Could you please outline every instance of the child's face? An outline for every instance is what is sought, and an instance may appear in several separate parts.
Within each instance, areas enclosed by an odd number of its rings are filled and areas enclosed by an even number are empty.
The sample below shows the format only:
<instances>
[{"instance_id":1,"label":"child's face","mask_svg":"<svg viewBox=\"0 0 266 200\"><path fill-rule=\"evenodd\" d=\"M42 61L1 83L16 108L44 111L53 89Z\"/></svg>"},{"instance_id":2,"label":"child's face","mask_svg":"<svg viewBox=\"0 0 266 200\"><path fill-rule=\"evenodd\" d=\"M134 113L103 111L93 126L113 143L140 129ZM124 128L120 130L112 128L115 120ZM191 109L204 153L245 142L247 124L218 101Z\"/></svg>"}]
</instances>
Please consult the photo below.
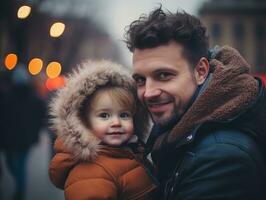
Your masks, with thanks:
<instances>
[{"instance_id":1,"label":"child's face","mask_svg":"<svg viewBox=\"0 0 266 200\"><path fill-rule=\"evenodd\" d=\"M129 140L133 133L133 117L131 111L120 106L116 101L112 99L106 91L102 91L100 90L95 93L91 100L90 104L92 105L90 109L88 109L89 113L88 119L89 121L90 127L95 136L97 136L104 143L111 146L119 146L125 143Z\"/></svg>"}]
</instances>

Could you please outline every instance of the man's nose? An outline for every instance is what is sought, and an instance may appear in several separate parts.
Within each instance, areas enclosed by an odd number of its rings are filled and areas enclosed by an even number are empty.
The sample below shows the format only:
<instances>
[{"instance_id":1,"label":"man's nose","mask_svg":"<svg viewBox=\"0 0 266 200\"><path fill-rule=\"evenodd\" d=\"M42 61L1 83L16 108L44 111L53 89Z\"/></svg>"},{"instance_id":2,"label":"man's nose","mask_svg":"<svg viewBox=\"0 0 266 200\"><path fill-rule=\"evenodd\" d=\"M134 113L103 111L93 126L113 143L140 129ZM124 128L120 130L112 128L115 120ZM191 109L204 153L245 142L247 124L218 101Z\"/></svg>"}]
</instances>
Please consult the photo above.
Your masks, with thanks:
<instances>
[{"instance_id":1,"label":"man's nose","mask_svg":"<svg viewBox=\"0 0 266 200\"><path fill-rule=\"evenodd\" d=\"M148 99L159 96L161 93L160 87L159 89L156 85L157 84L152 83L154 82L148 81L147 81L145 86L145 90L143 96L146 99Z\"/></svg>"}]
</instances>

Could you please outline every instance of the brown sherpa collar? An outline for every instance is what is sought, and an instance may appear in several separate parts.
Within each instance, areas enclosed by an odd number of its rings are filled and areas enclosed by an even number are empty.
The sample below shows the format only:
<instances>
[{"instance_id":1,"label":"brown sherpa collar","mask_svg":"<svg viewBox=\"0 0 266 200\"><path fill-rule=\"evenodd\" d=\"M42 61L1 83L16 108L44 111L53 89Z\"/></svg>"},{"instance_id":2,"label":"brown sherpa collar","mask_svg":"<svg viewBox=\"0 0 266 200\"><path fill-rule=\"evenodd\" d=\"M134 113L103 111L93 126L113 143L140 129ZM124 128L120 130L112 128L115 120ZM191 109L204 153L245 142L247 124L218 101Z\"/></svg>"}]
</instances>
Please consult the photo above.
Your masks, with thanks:
<instances>
[{"instance_id":1,"label":"brown sherpa collar","mask_svg":"<svg viewBox=\"0 0 266 200\"><path fill-rule=\"evenodd\" d=\"M248 74L249 72L249 65L235 49L225 46L220 51L215 58L216 59L211 60L210 64L213 69L212 78L204 92L200 95L181 119L175 126L171 132L161 135L157 140L154 147L154 151L162 148L161 144L172 146L183 136L189 133L200 124L212 121L220 121L233 118L246 111L253 102L254 102L259 91L259 86L255 78Z\"/></svg>"}]
</instances>

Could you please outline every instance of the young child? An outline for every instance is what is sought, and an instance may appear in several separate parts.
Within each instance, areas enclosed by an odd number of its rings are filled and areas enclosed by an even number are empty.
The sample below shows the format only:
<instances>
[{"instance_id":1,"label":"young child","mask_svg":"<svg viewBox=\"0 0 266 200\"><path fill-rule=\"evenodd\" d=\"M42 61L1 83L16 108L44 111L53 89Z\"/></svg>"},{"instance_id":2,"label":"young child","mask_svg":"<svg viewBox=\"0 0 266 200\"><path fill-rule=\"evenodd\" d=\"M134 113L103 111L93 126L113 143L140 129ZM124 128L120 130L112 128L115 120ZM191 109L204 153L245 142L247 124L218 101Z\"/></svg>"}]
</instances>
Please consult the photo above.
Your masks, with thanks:
<instances>
[{"instance_id":1,"label":"young child","mask_svg":"<svg viewBox=\"0 0 266 200\"><path fill-rule=\"evenodd\" d=\"M68 78L66 86L58 92L51 104L52 126L58 137L55 143L56 154L52 160L49 167L49 174L52 182L59 188L64 188L65 198L69 200L94 199L94 200L111 199L155 199L154 194L156 186L156 182L151 173L149 167L149 163L145 156L144 148L139 139L145 137L145 133L149 123L147 112L143 109L136 96L136 89L132 78L127 70L121 66L108 61L90 61L85 63Z\"/></svg>"}]
</instances>

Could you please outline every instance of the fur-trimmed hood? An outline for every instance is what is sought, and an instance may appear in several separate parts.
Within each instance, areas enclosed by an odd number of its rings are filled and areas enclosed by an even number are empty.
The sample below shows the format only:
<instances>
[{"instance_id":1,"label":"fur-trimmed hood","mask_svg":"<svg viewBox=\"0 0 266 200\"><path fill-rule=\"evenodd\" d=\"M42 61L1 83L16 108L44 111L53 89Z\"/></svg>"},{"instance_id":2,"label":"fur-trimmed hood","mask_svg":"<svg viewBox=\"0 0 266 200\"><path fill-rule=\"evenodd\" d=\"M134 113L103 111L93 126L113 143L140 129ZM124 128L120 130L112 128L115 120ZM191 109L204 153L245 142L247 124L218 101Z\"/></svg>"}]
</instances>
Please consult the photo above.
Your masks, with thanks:
<instances>
[{"instance_id":1,"label":"fur-trimmed hood","mask_svg":"<svg viewBox=\"0 0 266 200\"><path fill-rule=\"evenodd\" d=\"M100 149L100 140L95 136L92 133L84 124L79 116L79 111L82 104L87 97L92 95L98 88L106 86L119 86L128 89L133 92L133 93L136 98L136 90L134 82L131 76L131 72L126 68L118 64L104 60L99 61L87 61L83 63L67 77L65 87L59 89L50 102L51 127L55 134L61 139L66 150L73 154L74 158L78 160L94 160ZM137 99L137 110L134 119L135 135L136 133L139 137L143 137L147 133L148 123L148 115L144 110L139 101Z\"/></svg>"}]
</instances>

